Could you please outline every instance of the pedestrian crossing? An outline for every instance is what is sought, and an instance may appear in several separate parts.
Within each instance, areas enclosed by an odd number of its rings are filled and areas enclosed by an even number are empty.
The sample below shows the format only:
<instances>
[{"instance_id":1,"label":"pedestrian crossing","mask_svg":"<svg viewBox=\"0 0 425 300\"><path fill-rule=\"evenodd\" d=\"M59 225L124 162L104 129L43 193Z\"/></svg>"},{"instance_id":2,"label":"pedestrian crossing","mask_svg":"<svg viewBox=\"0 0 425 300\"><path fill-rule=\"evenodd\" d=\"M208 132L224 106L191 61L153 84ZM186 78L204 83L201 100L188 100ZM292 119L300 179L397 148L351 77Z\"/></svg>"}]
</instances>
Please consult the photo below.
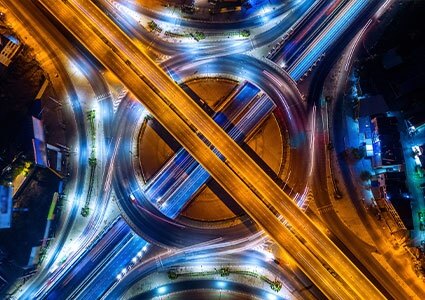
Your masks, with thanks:
<instances>
[{"instance_id":1,"label":"pedestrian crossing","mask_svg":"<svg viewBox=\"0 0 425 300\"><path fill-rule=\"evenodd\" d=\"M330 204L320 207L318 207L318 210L319 214L323 214L333 211L334 209L332 204Z\"/></svg>"},{"instance_id":2,"label":"pedestrian crossing","mask_svg":"<svg viewBox=\"0 0 425 300\"><path fill-rule=\"evenodd\" d=\"M300 208L302 209L300 210L306 211L308 207L311 202L314 202L314 197L313 193L311 189L308 189L308 191L304 201L303 202Z\"/></svg>"},{"instance_id":3,"label":"pedestrian crossing","mask_svg":"<svg viewBox=\"0 0 425 300\"><path fill-rule=\"evenodd\" d=\"M128 90L126 89L121 89L123 90L119 93L118 97L114 98L113 99L113 111L115 114L122 100L123 99L127 96L128 92Z\"/></svg>"},{"instance_id":4,"label":"pedestrian crossing","mask_svg":"<svg viewBox=\"0 0 425 300\"><path fill-rule=\"evenodd\" d=\"M103 93L99 95L96 96L96 100L99 102L103 101L109 98L110 96L111 98L111 93L109 92L107 93Z\"/></svg>"}]
</instances>

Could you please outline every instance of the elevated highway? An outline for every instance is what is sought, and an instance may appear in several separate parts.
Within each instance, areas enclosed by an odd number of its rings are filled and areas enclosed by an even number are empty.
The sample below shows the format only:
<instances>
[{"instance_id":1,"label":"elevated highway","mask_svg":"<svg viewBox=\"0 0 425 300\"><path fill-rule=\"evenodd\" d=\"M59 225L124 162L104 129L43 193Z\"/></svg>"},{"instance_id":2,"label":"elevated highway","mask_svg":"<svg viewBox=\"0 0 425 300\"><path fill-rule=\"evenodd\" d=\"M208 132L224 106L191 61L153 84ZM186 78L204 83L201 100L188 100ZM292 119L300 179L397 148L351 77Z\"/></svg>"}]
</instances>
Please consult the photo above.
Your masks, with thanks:
<instances>
[{"instance_id":1,"label":"elevated highway","mask_svg":"<svg viewBox=\"0 0 425 300\"><path fill-rule=\"evenodd\" d=\"M232 195L254 220L284 249L288 251L303 270L322 290L329 298L340 298L383 299L382 295L370 282L316 226L296 206L291 200L255 163L250 157L246 154L198 107L192 101L175 83L138 49L88 1L79 1L85 5L78 7L90 16L90 20L77 9L71 9L62 2L47 0L43 0L44 8L54 15L100 61L120 78L123 82L146 106L153 114L198 161L227 192ZM270 210L270 207L282 215L291 226L292 230L282 224ZM221 161L210 149L213 144L225 158L226 162ZM338 273L337 279L330 274L328 265ZM201 140L200 136L208 141L209 146ZM294 229L299 239L292 233ZM102 34L98 31L102 27Z\"/></svg>"}]
</instances>

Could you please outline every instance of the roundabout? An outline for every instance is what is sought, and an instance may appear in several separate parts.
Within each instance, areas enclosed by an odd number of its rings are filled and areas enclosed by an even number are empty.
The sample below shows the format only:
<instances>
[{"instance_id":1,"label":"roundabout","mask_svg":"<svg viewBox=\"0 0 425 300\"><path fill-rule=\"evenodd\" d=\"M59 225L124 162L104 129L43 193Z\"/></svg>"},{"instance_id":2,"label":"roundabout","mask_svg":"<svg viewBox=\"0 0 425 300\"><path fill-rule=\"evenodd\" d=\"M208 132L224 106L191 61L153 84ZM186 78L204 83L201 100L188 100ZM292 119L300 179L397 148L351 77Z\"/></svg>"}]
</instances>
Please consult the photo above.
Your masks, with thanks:
<instances>
[{"instance_id":1,"label":"roundabout","mask_svg":"<svg viewBox=\"0 0 425 300\"><path fill-rule=\"evenodd\" d=\"M225 192L220 190L216 183L210 181L195 193L189 200L180 213L179 218L185 218L189 221L197 222L201 227L203 222L206 227L218 226L222 227L228 222L237 222L244 212ZM175 153L165 140L173 145L177 144L164 132L158 123L148 118L142 125L139 137L139 155L143 179L146 185L162 167ZM278 175L283 167L284 161L283 152L285 148L283 144L282 132L286 132L279 125L277 119L272 112L248 134L244 141L244 145L252 151ZM230 102L235 100L228 98L230 93L236 89L238 83L228 79L216 78L197 78L183 84L185 89L193 93L215 114L219 113L219 109L225 101ZM221 199L228 200L225 204ZM221 193L221 198L215 193Z\"/></svg>"},{"instance_id":2,"label":"roundabout","mask_svg":"<svg viewBox=\"0 0 425 300\"><path fill-rule=\"evenodd\" d=\"M329 130L328 101L323 100L323 82L337 59L333 57L350 50L344 71L349 71L355 48L370 25L375 23L373 14L385 11L378 0L326 1L298 0L218 1L42 0L30 1L30 10L17 1L1 0L23 21L40 20L39 24L30 22L44 44L54 43L59 54L64 47L53 37L58 34L71 43L65 52L76 56L75 63L80 69L70 85L69 112L77 125L72 147L76 165L69 202L56 226L62 233L44 266L49 269L35 275L34 286L27 284L13 292L23 299L130 299L133 295L146 298L201 295L203 290L208 290L207 298L224 292L264 299L309 298L352 299L381 299L388 294L398 295L405 292L390 280L383 267L374 269L375 260L345 226L335 226L341 223L333 207L329 171L332 166L329 157L333 143ZM47 232L43 244L55 234ZM84 204L81 218L75 212ZM56 72L55 78L69 78ZM73 87L85 88L86 94Z\"/></svg>"},{"instance_id":3,"label":"roundabout","mask_svg":"<svg viewBox=\"0 0 425 300\"><path fill-rule=\"evenodd\" d=\"M176 181L184 179L185 170L172 160L173 153L180 149L178 143L155 120L143 113L137 114L145 109L138 103L126 97L120 105L115 127L123 132L116 134L124 141L131 141L131 143L121 143L118 152L120 167L116 169L114 184L116 192L119 191L118 203L126 219L134 231L150 242L165 247L185 247L216 239L222 239L224 244L231 240L241 242L241 247L246 247L246 238L252 244L251 234L258 231L257 226L242 211L229 195L216 184L209 182L214 191L208 185L201 193L197 192L204 184L195 189L193 184L181 185L178 194L170 186L176 187ZM256 109L255 117L263 124L258 128L256 123L250 125L255 133L246 144L246 149L272 178L305 209L306 205L307 184L305 175L310 167L308 139L305 139L306 123L305 105L296 86L289 76L269 63L244 55L233 55L212 59L200 60L190 63L180 62L163 67L172 73L174 78L208 114L214 115L214 108L224 104L228 105L232 114L237 116L236 121L245 126L244 120L237 110L248 114L246 120L253 120L249 115L251 109ZM226 98L227 94L224 88L219 94L211 96L207 91L211 84L218 84L227 88L232 97ZM208 203L213 203L227 213L227 217L208 211ZM190 156L186 154L177 159L187 167ZM152 185L154 175L162 177L156 178L159 185ZM170 203L163 200L171 195L175 196ZM158 150L159 156L151 155L153 149ZM231 106L233 97L237 99L236 106ZM290 171L293 165L297 165L296 172ZM273 148L264 146L264 142L270 144ZM196 201L189 202L195 194ZM206 176L197 174L196 179ZM164 165L174 171L168 172ZM192 209L202 210L201 214ZM211 72L216 69L221 73ZM260 149L268 149L267 153ZM149 144L144 139L149 138ZM132 201L130 195L136 199ZM230 121L229 126L234 126ZM168 193L166 198L163 193Z\"/></svg>"}]
</instances>

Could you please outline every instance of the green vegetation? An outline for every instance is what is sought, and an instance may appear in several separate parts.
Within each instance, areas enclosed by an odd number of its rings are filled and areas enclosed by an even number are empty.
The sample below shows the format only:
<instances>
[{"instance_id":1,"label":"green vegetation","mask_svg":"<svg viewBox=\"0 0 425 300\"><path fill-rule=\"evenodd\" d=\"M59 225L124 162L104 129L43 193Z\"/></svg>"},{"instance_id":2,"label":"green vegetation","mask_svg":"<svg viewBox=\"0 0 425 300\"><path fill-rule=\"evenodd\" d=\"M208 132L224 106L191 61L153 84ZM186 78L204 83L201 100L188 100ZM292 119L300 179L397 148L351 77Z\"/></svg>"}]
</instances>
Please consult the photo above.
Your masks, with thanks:
<instances>
[{"instance_id":1,"label":"green vegetation","mask_svg":"<svg viewBox=\"0 0 425 300\"><path fill-rule=\"evenodd\" d=\"M19 160L16 165L12 168L11 179L12 181L19 175L27 176L29 172L31 167L32 167L33 163L28 161L23 161Z\"/></svg>"},{"instance_id":2,"label":"green vegetation","mask_svg":"<svg viewBox=\"0 0 425 300\"><path fill-rule=\"evenodd\" d=\"M24 161L21 157L7 167L5 173L0 178L0 184L3 185L7 185L11 182L15 180L19 175L26 177L29 173L33 167L33 162L28 161Z\"/></svg>"},{"instance_id":3,"label":"green vegetation","mask_svg":"<svg viewBox=\"0 0 425 300\"><path fill-rule=\"evenodd\" d=\"M279 292L282 288L282 282L278 281L280 280L277 280L273 281L270 285L272 290L277 291L275 292Z\"/></svg>"},{"instance_id":4,"label":"green vegetation","mask_svg":"<svg viewBox=\"0 0 425 300\"><path fill-rule=\"evenodd\" d=\"M42 247L39 251L39 255L38 266L40 266L44 260L46 256L47 252L47 247Z\"/></svg>"},{"instance_id":5,"label":"green vegetation","mask_svg":"<svg viewBox=\"0 0 425 300\"><path fill-rule=\"evenodd\" d=\"M164 31L165 36L172 38L187 38L191 37L197 41L199 42L200 41L205 39L207 35L203 32L199 31L188 33L183 33L168 31ZM225 35L229 38L232 36L238 37L237 36L246 38L250 36L250 31L248 30L240 30L242 31L237 31L222 33L211 33L207 34L211 37L212 36L218 36ZM149 27L152 28L154 27Z\"/></svg>"},{"instance_id":6,"label":"green vegetation","mask_svg":"<svg viewBox=\"0 0 425 300\"><path fill-rule=\"evenodd\" d=\"M53 220L54 218L54 213L55 211L58 198L58 194L56 193L54 193L50 207L48 213L47 219L49 220Z\"/></svg>"},{"instance_id":7,"label":"green vegetation","mask_svg":"<svg viewBox=\"0 0 425 300\"><path fill-rule=\"evenodd\" d=\"M88 216L90 211L89 212L89 207L85 206L81 209L81 214L83 217L87 217Z\"/></svg>"},{"instance_id":8,"label":"green vegetation","mask_svg":"<svg viewBox=\"0 0 425 300\"><path fill-rule=\"evenodd\" d=\"M91 110L87 112L87 118L89 122L90 128L89 127L90 135L90 136L93 142L95 139L95 134L96 134L95 130L95 126L94 122L95 118L95 110Z\"/></svg>"},{"instance_id":9,"label":"green vegetation","mask_svg":"<svg viewBox=\"0 0 425 300\"><path fill-rule=\"evenodd\" d=\"M418 216L420 228L419 227L420 231L425 231L425 212L420 211L419 213L418 211Z\"/></svg>"},{"instance_id":10,"label":"green vegetation","mask_svg":"<svg viewBox=\"0 0 425 300\"><path fill-rule=\"evenodd\" d=\"M96 169L97 161L95 154L96 149L95 146L96 137L95 116L95 112L96 111L92 110L87 112L87 119L89 122L89 130L91 142L91 149L90 156L88 160L90 168L89 183L86 199L85 203L81 210L81 216L86 217L90 214L89 206L92 192L93 188L95 169Z\"/></svg>"},{"instance_id":11,"label":"green vegetation","mask_svg":"<svg viewBox=\"0 0 425 300\"><path fill-rule=\"evenodd\" d=\"M230 269L228 267L224 267L219 270L220 276L225 277L229 276L230 274Z\"/></svg>"},{"instance_id":12,"label":"green vegetation","mask_svg":"<svg viewBox=\"0 0 425 300\"><path fill-rule=\"evenodd\" d=\"M241 36L244 37L249 37L250 35L250 31L248 30L242 30L240 33Z\"/></svg>"},{"instance_id":13,"label":"green vegetation","mask_svg":"<svg viewBox=\"0 0 425 300\"><path fill-rule=\"evenodd\" d=\"M174 280L180 277L205 277L219 275L222 277L227 277L233 274L237 275L250 277L257 278L265 282L270 285L270 288L274 291L279 292L282 287L282 282L276 279L274 280L269 279L268 276L260 275L255 272L244 270L233 270L229 267L223 267L219 269L214 269L214 271L195 272L179 273L175 270L168 270L168 277L170 280Z\"/></svg>"},{"instance_id":14,"label":"green vegetation","mask_svg":"<svg viewBox=\"0 0 425 300\"><path fill-rule=\"evenodd\" d=\"M97 162L96 158L94 157L90 157L89 160L89 166L91 167L95 167Z\"/></svg>"},{"instance_id":15,"label":"green vegetation","mask_svg":"<svg viewBox=\"0 0 425 300\"><path fill-rule=\"evenodd\" d=\"M165 36L172 38L187 38L191 36L190 34L186 33L179 33L168 31L166 31L164 32Z\"/></svg>"},{"instance_id":16,"label":"green vegetation","mask_svg":"<svg viewBox=\"0 0 425 300\"><path fill-rule=\"evenodd\" d=\"M172 280L173 280L177 279L179 275L175 272L170 270L169 272L168 270L168 278Z\"/></svg>"},{"instance_id":17,"label":"green vegetation","mask_svg":"<svg viewBox=\"0 0 425 300\"><path fill-rule=\"evenodd\" d=\"M148 27L150 30L151 31L157 30L159 27L157 23L154 21L152 20L148 22Z\"/></svg>"},{"instance_id":18,"label":"green vegetation","mask_svg":"<svg viewBox=\"0 0 425 300\"><path fill-rule=\"evenodd\" d=\"M148 29L149 27L150 32L157 31L159 33L161 33L163 29L160 27L159 26L155 21L152 20L147 23L148 25Z\"/></svg>"},{"instance_id":19,"label":"green vegetation","mask_svg":"<svg viewBox=\"0 0 425 300\"><path fill-rule=\"evenodd\" d=\"M261 277L260 275L260 279L264 281L269 284L272 290L278 292L280 291L282 287L282 283L278 280L276 279L273 281L268 278L267 277L262 275Z\"/></svg>"},{"instance_id":20,"label":"green vegetation","mask_svg":"<svg viewBox=\"0 0 425 300\"><path fill-rule=\"evenodd\" d=\"M198 31L196 32L191 34L193 38L197 41L199 41L205 39L205 34L202 32L198 32Z\"/></svg>"},{"instance_id":21,"label":"green vegetation","mask_svg":"<svg viewBox=\"0 0 425 300\"><path fill-rule=\"evenodd\" d=\"M366 153L365 149L364 147L361 147L357 148L351 148L350 150L351 154L354 159L359 160L365 157Z\"/></svg>"}]
</instances>

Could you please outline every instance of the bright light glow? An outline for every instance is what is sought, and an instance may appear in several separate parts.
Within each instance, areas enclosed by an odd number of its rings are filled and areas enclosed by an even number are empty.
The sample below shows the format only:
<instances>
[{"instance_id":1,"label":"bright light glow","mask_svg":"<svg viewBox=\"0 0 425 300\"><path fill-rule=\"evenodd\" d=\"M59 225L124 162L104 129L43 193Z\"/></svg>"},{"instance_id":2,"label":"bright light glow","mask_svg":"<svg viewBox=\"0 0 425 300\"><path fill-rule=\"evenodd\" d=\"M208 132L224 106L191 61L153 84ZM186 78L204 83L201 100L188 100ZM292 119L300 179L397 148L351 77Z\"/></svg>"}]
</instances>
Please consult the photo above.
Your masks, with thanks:
<instances>
[{"instance_id":1,"label":"bright light glow","mask_svg":"<svg viewBox=\"0 0 425 300\"><path fill-rule=\"evenodd\" d=\"M274 260L275 258L273 254L269 251L263 248L265 246L261 246L256 250L263 254L268 261Z\"/></svg>"},{"instance_id":2,"label":"bright light glow","mask_svg":"<svg viewBox=\"0 0 425 300\"><path fill-rule=\"evenodd\" d=\"M272 294L267 293L269 294L267 294L267 299L270 300L276 300L277 299L276 295Z\"/></svg>"},{"instance_id":3,"label":"bright light glow","mask_svg":"<svg viewBox=\"0 0 425 300\"><path fill-rule=\"evenodd\" d=\"M116 277L117 280L121 280L122 276L121 274L118 274Z\"/></svg>"},{"instance_id":4,"label":"bright light glow","mask_svg":"<svg viewBox=\"0 0 425 300\"><path fill-rule=\"evenodd\" d=\"M227 282L223 281L218 281L217 283L217 287L220 288L225 288L227 284Z\"/></svg>"},{"instance_id":5,"label":"bright light glow","mask_svg":"<svg viewBox=\"0 0 425 300\"><path fill-rule=\"evenodd\" d=\"M133 203L136 199L134 195L132 194L130 194L130 198L132 202L133 200Z\"/></svg>"},{"instance_id":6,"label":"bright light glow","mask_svg":"<svg viewBox=\"0 0 425 300\"><path fill-rule=\"evenodd\" d=\"M268 13L272 11L272 8L268 6L266 7L265 7L259 12L261 13L259 13L262 18L262 21L265 23L270 20L270 17Z\"/></svg>"},{"instance_id":7,"label":"bright light glow","mask_svg":"<svg viewBox=\"0 0 425 300\"><path fill-rule=\"evenodd\" d=\"M422 154L421 148L417 145L414 145L413 147L412 145L412 150L415 154L419 155L423 155Z\"/></svg>"},{"instance_id":8,"label":"bright light glow","mask_svg":"<svg viewBox=\"0 0 425 300\"><path fill-rule=\"evenodd\" d=\"M419 156L415 155L414 157L415 163L416 165L422 167L422 164L420 159Z\"/></svg>"},{"instance_id":9,"label":"bright light glow","mask_svg":"<svg viewBox=\"0 0 425 300\"><path fill-rule=\"evenodd\" d=\"M70 74L71 74L79 79L81 79L85 78L80 66L77 63L70 60L69 61L69 68Z\"/></svg>"},{"instance_id":10,"label":"bright light glow","mask_svg":"<svg viewBox=\"0 0 425 300\"><path fill-rule=\"evenodd\" d=\"M50 271L50 273L51 273L55 272L58 267L59 267L57 263L55 263Z\"/></svg>"},{"instance_id":11,"label":"bright light glow","mask_svg":"<svg viewBox=\"0 0 425 300\"><path fill-rule=\"evenodd\" d=\"M141 120L143 120L148 116L150 115L148 111L142 106L138 106L136 111L139 115Z\"/></svg>"},{"instance_id":12,"label":"bright light glow","mask_svg":"<svg viewBox=\"0 0 425 300\"><path fill-rule=\"evenodd\" d=\"M138 258L142 257L142 253L140 250L137 254L137 257L140 257Z\"/></svg>"},{"instance_id":13,"label":"bright light glow","mask_svg":"<svg viewBox=\"0 0 425 300\"><path fill-rule=\"evenodd\" d=\"M137 262L137 258L135 257L133 257L132 260L133 263L136 263Z\"/></svg>"},{"instance_id":14,"label":"bright light glow","mask_svg":"<svg viewBox=\"0 0 425 300\"><path fill-rule=\"evenodd\" d=\"M147 251L147 246L145 246L147 245L143 246L142 251L145 252Z\"/></svg>"},{"instance_id":15,"label":"bright light glow","mask_svg":"<svg viewBox=\"0 0 425 300\"><path fill-rule=\"evenodd\" d=\"M134 20L137 22L139 22L141 18L141 15L133 10L115 1L108 1L124 14L129 16Z\"/></svg>"},{"instance_id":16,"label":"bright light glow","mask_svg":"<svg viewBox=\"0 0 425 300\"><path fill-rule=\"evenodd\" d=\"M272 8L269 6L265 6L267 7L264 7L260 13L260 15L264 16L266 14L272 11Z\"/></svg>"},{"instance_id":17,"label":"bright light glow","mask_svg":"<svg viewBox=\"0 0 425 300\"><path fill-rule=\"evenodd\" d=\"M121 272L124 276L125 275L127 271L126 267L125 269L124 267Z\"/></svg>"},{"instance_id":18,"label":"bright light glow","mask_svg":"<svg viewBox=\"0 0 425 300\"><path fill-rule=\"evenodd\" d=\"M163 287L159 287L157 290L158 294L162 294L166 293L167 289L167 287L165 286L161 286Z\"/></svg>"},{"instance_id":19,"label":"bright light glow","mask_svg":"<svg viewBox=\"0 0 425 300\"><path fill-rule=\"evenodd\" d=\"M80 246L79 240L73 240L72 242L71 240L70 250L69 248L68 254L72 252L74 252L78 250L81 245Z\"/></svg>"},{"instance_id":20,"label":"bright light glow","mask_svg":"<svg viewBox=\"0 0 425 300\"><path fill-rule=\"evenodd\" d=\"M274 255L270 252L269 251L265 251L263 252L267 259L269 260L273 260L275 259Z\"/></svg>"}]
</instances>

